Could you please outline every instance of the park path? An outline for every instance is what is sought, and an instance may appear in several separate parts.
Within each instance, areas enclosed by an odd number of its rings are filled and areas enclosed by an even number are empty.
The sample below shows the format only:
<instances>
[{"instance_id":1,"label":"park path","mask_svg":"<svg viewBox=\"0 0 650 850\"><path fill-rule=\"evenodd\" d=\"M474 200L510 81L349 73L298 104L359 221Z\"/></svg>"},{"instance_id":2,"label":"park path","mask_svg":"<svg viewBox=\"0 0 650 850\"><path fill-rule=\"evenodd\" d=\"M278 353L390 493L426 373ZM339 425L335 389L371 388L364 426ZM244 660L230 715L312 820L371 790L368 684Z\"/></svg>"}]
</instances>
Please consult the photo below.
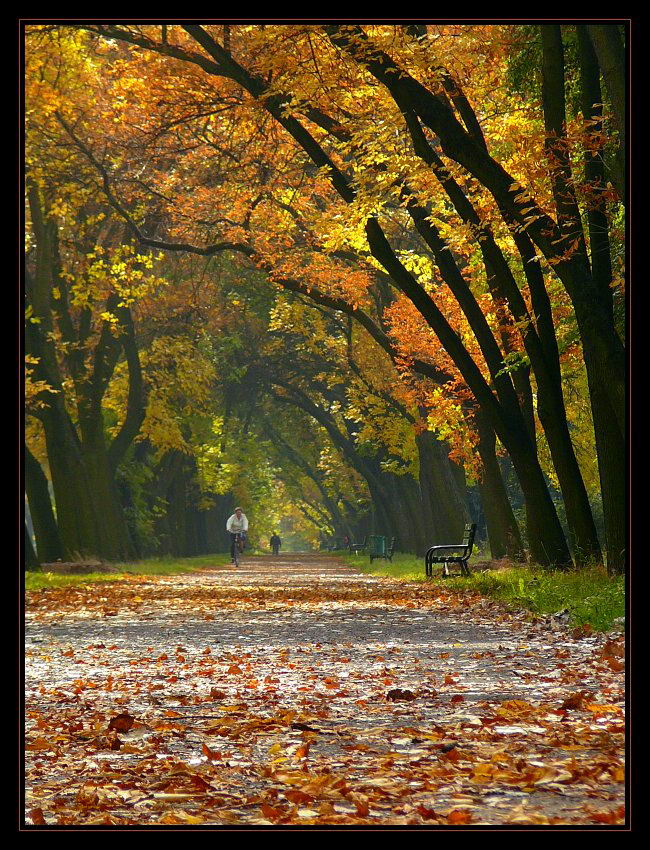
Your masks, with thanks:
<instances>
[{"instance_id":1,"label":"park path","mask_svg":"<svg viewBox=\"0 0 650 850\"><path fill-rule=\"evenodd\" d=\"M622 823L623 814L623 704L622 639L604 635L574 633L552 621L534 623L480 597L433 586L367 576L324 554L247 557L241 569L215 568L176 577L148 577L30 593L26 613L27 823L56 824L143 824L410 825Z\"/></svg>"}]
</instances>

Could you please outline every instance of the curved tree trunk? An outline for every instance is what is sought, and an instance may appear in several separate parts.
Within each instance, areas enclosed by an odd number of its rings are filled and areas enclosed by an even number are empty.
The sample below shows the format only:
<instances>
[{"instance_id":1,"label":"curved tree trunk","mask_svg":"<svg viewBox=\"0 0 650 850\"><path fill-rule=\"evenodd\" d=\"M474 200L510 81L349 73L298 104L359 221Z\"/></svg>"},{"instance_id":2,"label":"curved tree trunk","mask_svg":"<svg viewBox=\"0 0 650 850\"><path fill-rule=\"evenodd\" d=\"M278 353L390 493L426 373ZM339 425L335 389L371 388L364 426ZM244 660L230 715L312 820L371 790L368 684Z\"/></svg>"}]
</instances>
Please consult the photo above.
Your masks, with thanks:
<instances>
[{"instance_id":1,"label":"curved tree trunk","mask_svg":"<svg viewBox=\"0 0 650 850\"><path fill-rule=\"evenodd\" d=\"M39 563L49 563L63 558L63 549L50 497L47 479L39 463L26 445L25 448L25 486L35 537Z\"/></svg>"}]
</instances>

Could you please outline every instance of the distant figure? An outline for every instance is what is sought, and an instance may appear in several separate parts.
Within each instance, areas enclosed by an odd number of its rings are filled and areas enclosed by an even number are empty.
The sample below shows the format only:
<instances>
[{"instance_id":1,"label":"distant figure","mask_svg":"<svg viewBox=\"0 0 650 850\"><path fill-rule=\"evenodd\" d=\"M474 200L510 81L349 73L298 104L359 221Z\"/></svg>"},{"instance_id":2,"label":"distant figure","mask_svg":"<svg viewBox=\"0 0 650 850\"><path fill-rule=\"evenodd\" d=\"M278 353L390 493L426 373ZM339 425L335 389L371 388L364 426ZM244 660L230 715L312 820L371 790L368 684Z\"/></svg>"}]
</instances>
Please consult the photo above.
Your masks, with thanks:
<instances>
[{"instance_id":1,"label":"distant figure","mask_svg":"<svg viewBox=\"0 0 650 850\"><path fill-rule=\"evenodd\" d=\"M344 535L343 540L343 547L345 548L349 548L350 546L351 540L349 536L348 535Z\"/></svg>"},{"instance_id":2,"label":"distant figure","mask_svg":"<svg viewBox=\"0 0 650 850\"><path fill-rule=\"evenodd\" d=\"M274 555L278 555L280 547L283 544L280 538L275 532L270 539L270 546Z\"/></svg>"},{"instance_id":3,"label":"distant figure","mask_svg":"<svg viewBox=\"0 0 650 850\"><path fill-rule=\"evenodd\" d=\"M235 564L235 553L236 535L239 534L244 544L246 540L246 534L248 530L248 521L246 516L243 512L241 507L235 507L235 513L227 520L226 529L229 533L231 538L231 562Z\"/></svg>"}]
</instances>

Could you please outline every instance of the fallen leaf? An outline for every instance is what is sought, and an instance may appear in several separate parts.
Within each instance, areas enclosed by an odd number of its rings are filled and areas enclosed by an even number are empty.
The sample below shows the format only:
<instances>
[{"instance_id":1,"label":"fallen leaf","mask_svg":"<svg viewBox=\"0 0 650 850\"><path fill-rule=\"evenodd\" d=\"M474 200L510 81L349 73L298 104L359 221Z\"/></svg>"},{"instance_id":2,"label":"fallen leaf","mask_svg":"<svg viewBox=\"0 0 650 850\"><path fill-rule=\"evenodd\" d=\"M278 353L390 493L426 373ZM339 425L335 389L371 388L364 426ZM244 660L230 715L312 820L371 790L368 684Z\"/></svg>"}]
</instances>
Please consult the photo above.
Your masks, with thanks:
<instances>
[{"instance_id":1,"label":"fallen leaf","mask_svg":"<svg viewBox=\"0 0 650 850\"><path fill-rule=\"evenodd\" d=\"M416 699L416 695L412 691L396 688L387 692L386 699L390 701L411 701Z\"/></svg>"},{"instance_id":2,"label":"fallen leaf","mask_svg":"<svg viewBox=\"0 0 650 850\"><path fill-rule=\"evenodd\" d=\"M202 745L202 751L205 756L211 761L215 761L222 760L222 756L220 752L212 751L204 742Z\"/></svg>"},{"instance_id":3,"label":"fallen leaf","mask_svg":"<svg viewBox=\"0 0 650 850\"><path fill-rule=\"evenodd\" d=\"M292 789L285 792L284 796L291 802L297 805L309 804L314 802L314 798L310 795L298 789Z\"/></svg>"},{"instance_id":4,"label":"fallen leaf","mask_svg":"<svg viewBox=\"0 0 650 850\"><path fill-rule=\"evenodd\" d=\"M213 687L210 692L210 697L215 700L221 700L227 698L226 692L220 690Z\"/></svg>"},{"instance_id":5,"label":"fallen leaf","mask_svg":"<svg viewBox=\"0 0 650 850\"><path fill-rule=\"evenodd\" d=\"M274 822L279 820L284 816L284 812L280 809L276 807L271 806L267 804L262 804L260 808L263 816L268 820L274 821Z\"/></svg>"},{"instance_id":6,"label":"fallen leaf","mask_svg":"<svg viewBox=\"0 0 650 850\"><path fill-rule=\"evenodd\" d=\"M447 818L448 823L457 825L460 824L469 824L472 820L472 815L469 810L455 809L448 813Z\"/></svg>"},{"instance_id":7,"label":"fallen leaf","mask_svg":"<svg viewBox=\"0 0 650 850\"><path fill-rule=\"evenodd\" d=\"M129 731L134 724L135 718L126 713L122 713L111 718L108 725L108 729L124 733Z\"/></svg>"},{"instance_id":8,"label":"fallen leaf","mask_svg":"<svg viewBox=\"0 0 650 850\"><path fill-rule=\"evenodd\" d=\"M565 710L577 710L583 708L587 695L583 691L572 694L562 702L561 708Z\"/></svg>"}]
</instances>

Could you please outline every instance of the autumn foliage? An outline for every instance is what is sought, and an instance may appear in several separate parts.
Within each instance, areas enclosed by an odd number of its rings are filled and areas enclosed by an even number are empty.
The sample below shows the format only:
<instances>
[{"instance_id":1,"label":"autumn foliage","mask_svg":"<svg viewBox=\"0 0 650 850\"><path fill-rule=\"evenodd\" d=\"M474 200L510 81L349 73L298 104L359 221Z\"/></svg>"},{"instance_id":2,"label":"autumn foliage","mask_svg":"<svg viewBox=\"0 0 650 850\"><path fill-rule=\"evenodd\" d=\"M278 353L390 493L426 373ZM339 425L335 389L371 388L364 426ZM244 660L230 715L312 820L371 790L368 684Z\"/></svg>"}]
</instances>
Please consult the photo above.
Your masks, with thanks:
<instances>
[{"instance_id":1,"label":"autumn foliage","mask_svg":"<svg viewBox=\"0 0 650 850\"><path fill-rule=\"evenodd\" d=\"M27 443L35 464L28 486L38 550L116 559L158 550L205 551L224 545L205 530L243 499L259 512L260 541L287 511L298 534L314 543L328 535L363 536L370 528L399 535L402 548L418 552L458 532L478 510L494 557L511 556L561 568L606 560L611 573L625 568L624 474L623 219L625 194L620 173L618 69L602 62L602 29L621 41L619 26L242 24L178 25L31 25L27 32L27 236L26 253ZM43 495L43 478L53 482L58 540L52 548L52 511Z\"/></svg>"}]
</instances>

